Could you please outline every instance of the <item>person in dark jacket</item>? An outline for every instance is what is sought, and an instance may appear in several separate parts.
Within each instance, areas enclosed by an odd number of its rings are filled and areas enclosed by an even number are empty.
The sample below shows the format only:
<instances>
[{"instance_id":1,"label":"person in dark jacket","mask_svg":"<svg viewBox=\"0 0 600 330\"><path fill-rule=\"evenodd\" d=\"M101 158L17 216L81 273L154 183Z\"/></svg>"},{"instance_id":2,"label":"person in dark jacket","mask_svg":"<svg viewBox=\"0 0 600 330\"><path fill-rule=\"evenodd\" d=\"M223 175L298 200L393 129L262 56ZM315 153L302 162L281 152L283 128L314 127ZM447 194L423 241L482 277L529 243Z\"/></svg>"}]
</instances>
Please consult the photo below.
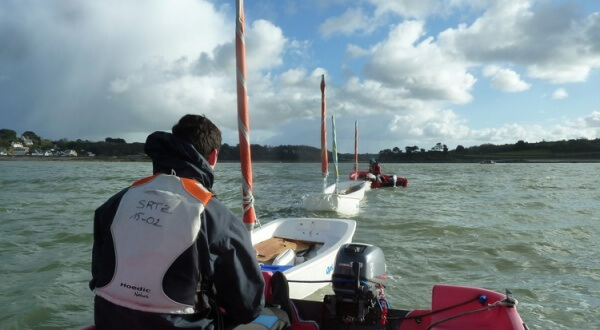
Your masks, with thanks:
<instances>
[{"instance_id":1,"label":"person in dark jacket","mask_svg":"<svg viewBox=\"0 0 600 330\"><path fill-rule=\"evenodd\" d=\"M210 329L229 328L252 321L259 316L264 305L264 283L248 231L244 225L212 192L214 177L213 171L221 144L221 132L206 116L184 115L172 129L172 133L154 132L147 137L144 150L152 160L154 175L140 180L113 196L94 212L94 241L92 255L92 279L88 286L95 292L94 309L95 326L99 329Z\"/></svg>"}]
</instances>

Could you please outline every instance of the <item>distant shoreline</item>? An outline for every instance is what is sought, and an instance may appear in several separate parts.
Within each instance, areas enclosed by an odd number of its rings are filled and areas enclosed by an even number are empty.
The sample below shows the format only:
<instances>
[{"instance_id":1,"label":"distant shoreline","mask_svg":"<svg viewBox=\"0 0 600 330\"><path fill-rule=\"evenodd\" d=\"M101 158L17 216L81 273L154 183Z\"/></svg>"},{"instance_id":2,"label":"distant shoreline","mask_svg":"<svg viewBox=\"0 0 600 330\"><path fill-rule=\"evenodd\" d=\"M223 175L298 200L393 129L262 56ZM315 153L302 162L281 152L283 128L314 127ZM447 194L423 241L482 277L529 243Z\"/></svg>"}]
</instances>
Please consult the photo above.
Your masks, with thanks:
<instances>
[{"instance_id":1,"label":"distant shoreline","mask_svg":"<svg viewBox=\"0 0 600 330\"><path fill-rule=\"evenodd\" d=\"M11 155L9 156L0 156L0 161L53 161L60 162L64 161L95 162L151 162L151 158L144 156L138 156L116 157L103 157L67 156L17 156Z\"/></svg>"},{"instance_id":2,"label":"distant shoreline","mask_svg":"<svg viewBox=\"0 0 600 330\"><path fill-rule=\"evenodd\" d=\"M150 158L146 156L101 157L95 156L91 157L79 156L22 156L6 155L0 157L0 161L41 161L64 162L151 162ZM494 159L495 163L600 163L600 159L572 158L509 158L505 159ZM469 164L478 163L482 160L475 159L455 159L433 160L417 160L394 162L382 162L382 164L401 164L424 163L464 163ZM252 160L256 163L320 163L317 161L276 161ZM239 161L219 161L223 163L239 163ZM350 163L353 161L340 161L340 163ZM492 164L481 164L484 165L494 165Z\"/></svg>"}]
</instances>

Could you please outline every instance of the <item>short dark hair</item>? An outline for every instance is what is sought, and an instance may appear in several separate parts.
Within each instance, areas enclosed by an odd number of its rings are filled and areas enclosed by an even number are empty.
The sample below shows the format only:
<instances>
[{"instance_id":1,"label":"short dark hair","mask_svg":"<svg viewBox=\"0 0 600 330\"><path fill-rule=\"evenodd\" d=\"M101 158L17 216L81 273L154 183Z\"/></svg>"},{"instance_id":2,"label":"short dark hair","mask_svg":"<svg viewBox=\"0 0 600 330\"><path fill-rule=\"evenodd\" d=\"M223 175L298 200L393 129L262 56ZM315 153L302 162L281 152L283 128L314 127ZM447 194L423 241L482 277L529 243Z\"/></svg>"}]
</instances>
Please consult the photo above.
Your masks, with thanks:
<instances>
[{"instance_id":1,"label":"short dark hair","mask_svg":"<svg viewBox=\"0 0 600 330\"><path fill-rule=\"evenodd\" d=\"M219 150L222 142L221 131L207 118L203 115L199 115L187 114L180 119L172 128L172 133L176 136L190 142L202 156L207 159L211 151L215 149Z\"/></svg>"}]
</instances>

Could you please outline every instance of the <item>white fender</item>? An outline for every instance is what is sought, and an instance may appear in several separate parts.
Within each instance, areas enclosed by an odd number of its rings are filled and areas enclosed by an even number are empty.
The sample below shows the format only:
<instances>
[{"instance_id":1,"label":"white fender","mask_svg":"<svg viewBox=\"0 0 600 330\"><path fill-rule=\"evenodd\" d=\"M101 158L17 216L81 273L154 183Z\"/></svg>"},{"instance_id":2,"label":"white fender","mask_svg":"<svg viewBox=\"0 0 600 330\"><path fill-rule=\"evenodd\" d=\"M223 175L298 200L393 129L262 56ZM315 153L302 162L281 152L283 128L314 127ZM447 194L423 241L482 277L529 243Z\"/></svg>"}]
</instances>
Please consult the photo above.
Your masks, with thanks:
<instances>
[{"instance_id":1,"label":"white fender","mask_svg":"<svg viewBox=\"0 0 600 330\"><path fill-rule=\"evenodd\" d=\"M277 255L277 257L273 260L272 265L295 265L296 255L293 249L291 249L291 248L284 251Z\"/></svg>"}]
</instances>

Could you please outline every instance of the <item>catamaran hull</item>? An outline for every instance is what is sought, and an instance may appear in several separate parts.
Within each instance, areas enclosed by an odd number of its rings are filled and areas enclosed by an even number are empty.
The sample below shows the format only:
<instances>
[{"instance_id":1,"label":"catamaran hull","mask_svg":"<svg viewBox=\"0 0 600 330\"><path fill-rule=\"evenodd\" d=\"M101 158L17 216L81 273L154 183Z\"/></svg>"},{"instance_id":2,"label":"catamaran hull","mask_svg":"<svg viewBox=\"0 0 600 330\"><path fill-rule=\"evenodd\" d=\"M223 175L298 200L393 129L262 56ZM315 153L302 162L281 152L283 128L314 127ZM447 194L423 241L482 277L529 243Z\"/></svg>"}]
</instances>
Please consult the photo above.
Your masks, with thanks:
<instances>
[{"instance_id":1,"label":"catamaran hull","mask_svg":"<svg viewBox=\"0 0 600 330\"><path fill-rule=\"evenodd\" d=\"M372 180L368 178L368 171L362 170L356 172L352 172L348 175L350 180L366 180L371 182L371 187L372 189L388 187L401 187L405 188L408 184L407 178L402 177L398 177L394 175L391 176L386 174L381 174L381 181L379 182Z\"/></svg>"},{"instance_id":2,"label":"catamaran hull","mask_svg":"<svg viewBox=\"0 0 600 330\"><path fill-rule=\"evenodd\" d=\"M291 298L301 299L329 284L326 282L310 283L292 282L296 281L331 281L334 264L337 252L342 245L351 242L356 228L355 220L316 218L285 218L272 221L252 231L251 236L254 245L273 237L282 237L296 240L323 243L321 247L310 253L304 261L291 267L281 267L265 265L262 272L275 272L281 269L289 282L289 293Z\"/></svg>"},{"instance_id":3,"label":"catamaran hull","mask_svg":"<svg viewBox=\"0 0 600 330\"><path fill-rule=\"evenodd\" d=\"M354 215L359 213L360 207L360 199L334 194L312 194L304 197L303 204L304 208L309 211L328 212L334 212L346 215Z\"/></svg>"},{"instance_id":4,"label":"catamaran hull","mask_svg":"<svg viewBox=\"0 0 600 330\"><path fill-rule=\"evenodd\" d=\"M366 182L351 181L338 184L336 189L336 185L331 185L325 189L323 193L310 194L304 197L303 202L303 207L309 211L313 211L336 212L340 214L350 215L354 215L358 213L360 209L360 201L364 198L365 192L370 185Z\"/></svg>"}]
</instances>

